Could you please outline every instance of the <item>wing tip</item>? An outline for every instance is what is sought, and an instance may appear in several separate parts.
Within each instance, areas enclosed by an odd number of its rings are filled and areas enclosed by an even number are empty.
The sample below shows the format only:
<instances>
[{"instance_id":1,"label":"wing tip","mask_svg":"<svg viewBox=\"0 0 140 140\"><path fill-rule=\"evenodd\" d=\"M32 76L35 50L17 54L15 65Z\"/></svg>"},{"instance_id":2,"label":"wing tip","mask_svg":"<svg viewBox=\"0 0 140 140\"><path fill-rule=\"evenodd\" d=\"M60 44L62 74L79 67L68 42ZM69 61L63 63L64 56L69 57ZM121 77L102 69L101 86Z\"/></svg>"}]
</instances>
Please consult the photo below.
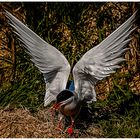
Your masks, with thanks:
<instances>
[{"instance_id":1,"label":"wing tip","mask_svg":"<svg viewBox=\"0 0 140 140\"><path fill-rule=\"evenodd\" d=\"M8 18L12 15L8 10L4 9L4 15Z\"/></svg>"},{"instance_id":2,"label":"wing tip","mask_svg":"<svg viewBox=\"0 0 140 140\"><path fill-rule=\"evenodd\" d=\"M56 100L56 98L52 95L51 95L48 93L46 93L44 100L44 107L48 106L51 102Z\"/></svg>"}]
</instances>

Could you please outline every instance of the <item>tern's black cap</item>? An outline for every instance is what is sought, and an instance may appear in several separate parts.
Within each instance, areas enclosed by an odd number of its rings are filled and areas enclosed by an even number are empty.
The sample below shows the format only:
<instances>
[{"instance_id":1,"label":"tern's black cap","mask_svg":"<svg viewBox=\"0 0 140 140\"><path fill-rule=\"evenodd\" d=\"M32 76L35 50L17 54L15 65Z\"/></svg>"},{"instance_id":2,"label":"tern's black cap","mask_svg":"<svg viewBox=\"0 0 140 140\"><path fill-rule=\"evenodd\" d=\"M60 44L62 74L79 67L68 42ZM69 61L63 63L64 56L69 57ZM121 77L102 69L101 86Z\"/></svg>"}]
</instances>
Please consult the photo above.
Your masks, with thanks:
<instances>
[{"instance_id":1,"label":"tern's black cap","mask_svg":"<svg viewBox=\"0 0 140 140\"><path fill-rule=\"evenodd\" d=\"M72 92L69 90L64 90L60 92L57 96L57 101L58 103L64 101L68 99L74 95L73 92Z\"/></svg>"}]
</instances>

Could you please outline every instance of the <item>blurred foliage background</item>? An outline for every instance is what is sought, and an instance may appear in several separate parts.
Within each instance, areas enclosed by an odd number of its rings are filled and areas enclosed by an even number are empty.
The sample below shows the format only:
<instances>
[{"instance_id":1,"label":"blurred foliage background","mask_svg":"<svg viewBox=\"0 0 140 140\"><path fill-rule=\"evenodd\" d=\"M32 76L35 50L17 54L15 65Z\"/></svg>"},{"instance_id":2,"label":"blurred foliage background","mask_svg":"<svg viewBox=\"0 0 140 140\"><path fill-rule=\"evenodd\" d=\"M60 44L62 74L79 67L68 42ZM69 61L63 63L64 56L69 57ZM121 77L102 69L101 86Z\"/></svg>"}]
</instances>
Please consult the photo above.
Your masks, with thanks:
<instances>
[{"instance_id":1,"label":"blurred foliage background","mask_svg":"<svg viewBox=\"0 0 140 140\"><path fill-rule=\"evenodd\" d=\"M1 2L0 5L0 106L3 107L7 106L14 107L25 107L33 112L43 108L43 104L45 91L45 85L42 74L38 70L30 60L30 58L23 47L21 45L16 36L12 31L3 13L3 8L10 12L50 44L54 46L62 52L68 60L72 67L81 57L85 53L90 49L98 44L117 28L120 25L130 17L139 7L139 3L133 2L60 2ZM96 87L98 102L91 107L94 109L95 122L104 128L106 137L140 137L140 123L140 104L139 102L140 96L140 29L138 25L138 27L131 36L132 40L129 46L130 50L124 55L127 61L123 63L121 68L114 74L99 82ZM109 121L103 118L101 118L106 115L111 119ZM131 124L134 127L132 135L131 128ZM73 79L71 75L69 79Z\"/></svg>"}]
</instances>

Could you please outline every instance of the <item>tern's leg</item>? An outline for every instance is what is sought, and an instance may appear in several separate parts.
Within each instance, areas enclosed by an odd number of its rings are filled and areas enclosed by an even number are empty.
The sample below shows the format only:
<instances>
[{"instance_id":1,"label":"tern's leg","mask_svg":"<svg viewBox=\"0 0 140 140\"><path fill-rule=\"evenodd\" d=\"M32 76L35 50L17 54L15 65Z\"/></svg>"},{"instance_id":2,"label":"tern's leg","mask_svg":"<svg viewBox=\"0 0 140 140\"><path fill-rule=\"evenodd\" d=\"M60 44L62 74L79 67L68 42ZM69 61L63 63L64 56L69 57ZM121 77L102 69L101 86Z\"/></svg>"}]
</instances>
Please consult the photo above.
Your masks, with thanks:
<instances>
[{"instance_id":1,"label":"tern's leg","mask_svg":"<svg viewBox=\"0 0 140 140\"><path fill-rule=\"evenodd\" d=\"M68 132L71 136L73 134L73 130L74 120L71 116L71 124L67 131L68 131Z\"/></svg>"},{"instance_id":2,"label":"tern's leg","mask_svg":"<svg viewBox=\"0 0 140 140\"><path fill-rule=\"evenodd\" d=\"M74 124L74 120L71 116L71 128L72 128Z\"/></svg>"},{"instance_id":3,"label":"tern's leg","mask_svg":"<svg viewBox=\"0 0 140 140\"><path fill-rule=\"evenodd\" d=\"M57 128L57 130L62 130L62 124L61 126L62 122L62 121L64 117L61 113L59 120Z\"/></svg>"}]
</instances>

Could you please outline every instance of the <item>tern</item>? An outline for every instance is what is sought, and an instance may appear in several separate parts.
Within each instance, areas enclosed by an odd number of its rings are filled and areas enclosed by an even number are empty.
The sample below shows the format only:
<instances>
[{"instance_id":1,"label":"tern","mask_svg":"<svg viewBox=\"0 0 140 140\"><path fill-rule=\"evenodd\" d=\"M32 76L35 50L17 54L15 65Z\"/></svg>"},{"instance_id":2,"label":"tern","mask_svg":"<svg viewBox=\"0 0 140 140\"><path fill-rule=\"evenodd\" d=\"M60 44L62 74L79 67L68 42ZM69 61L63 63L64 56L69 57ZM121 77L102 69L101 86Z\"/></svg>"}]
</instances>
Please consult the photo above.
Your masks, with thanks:
<instances>
[{"instance_id":1,"label":"tern","mask_svg":"<svg viewBox=\"0 0 140 140\"><path fill-rule=\"evenodd\" d=\"M70 116L71 120L71 124L68 130L69 134L73 133L73 127L75 118L79 113L82 106L85 102L88 104L92 102L96 101L95 85L97 81L101 80L106 77L115 72L116 69L120 68L119 64L125 60L122 55L128 50L128 44L132 39L128 37L135 29L134 24L136 17L137 11L127 20L106 38L100 43L96 46L92 48L83 55L73 68L72 72L74 81L74 91L66 88L71 69L70 64L62 53L54 47L45 41L41 38L34 32L26 26L19 20L9 12L5 10L5 14L9 21L9 23L14 29L14 31L23 45L27 50L30 56L31 56L31 60L44 76L44 80L46 84L46 91L44 101L44 106L48 106L52 101L56 101L52 108L58 109L62 115L60 118L60 123L64 116Z\"/></svg>"}]
</instances>

